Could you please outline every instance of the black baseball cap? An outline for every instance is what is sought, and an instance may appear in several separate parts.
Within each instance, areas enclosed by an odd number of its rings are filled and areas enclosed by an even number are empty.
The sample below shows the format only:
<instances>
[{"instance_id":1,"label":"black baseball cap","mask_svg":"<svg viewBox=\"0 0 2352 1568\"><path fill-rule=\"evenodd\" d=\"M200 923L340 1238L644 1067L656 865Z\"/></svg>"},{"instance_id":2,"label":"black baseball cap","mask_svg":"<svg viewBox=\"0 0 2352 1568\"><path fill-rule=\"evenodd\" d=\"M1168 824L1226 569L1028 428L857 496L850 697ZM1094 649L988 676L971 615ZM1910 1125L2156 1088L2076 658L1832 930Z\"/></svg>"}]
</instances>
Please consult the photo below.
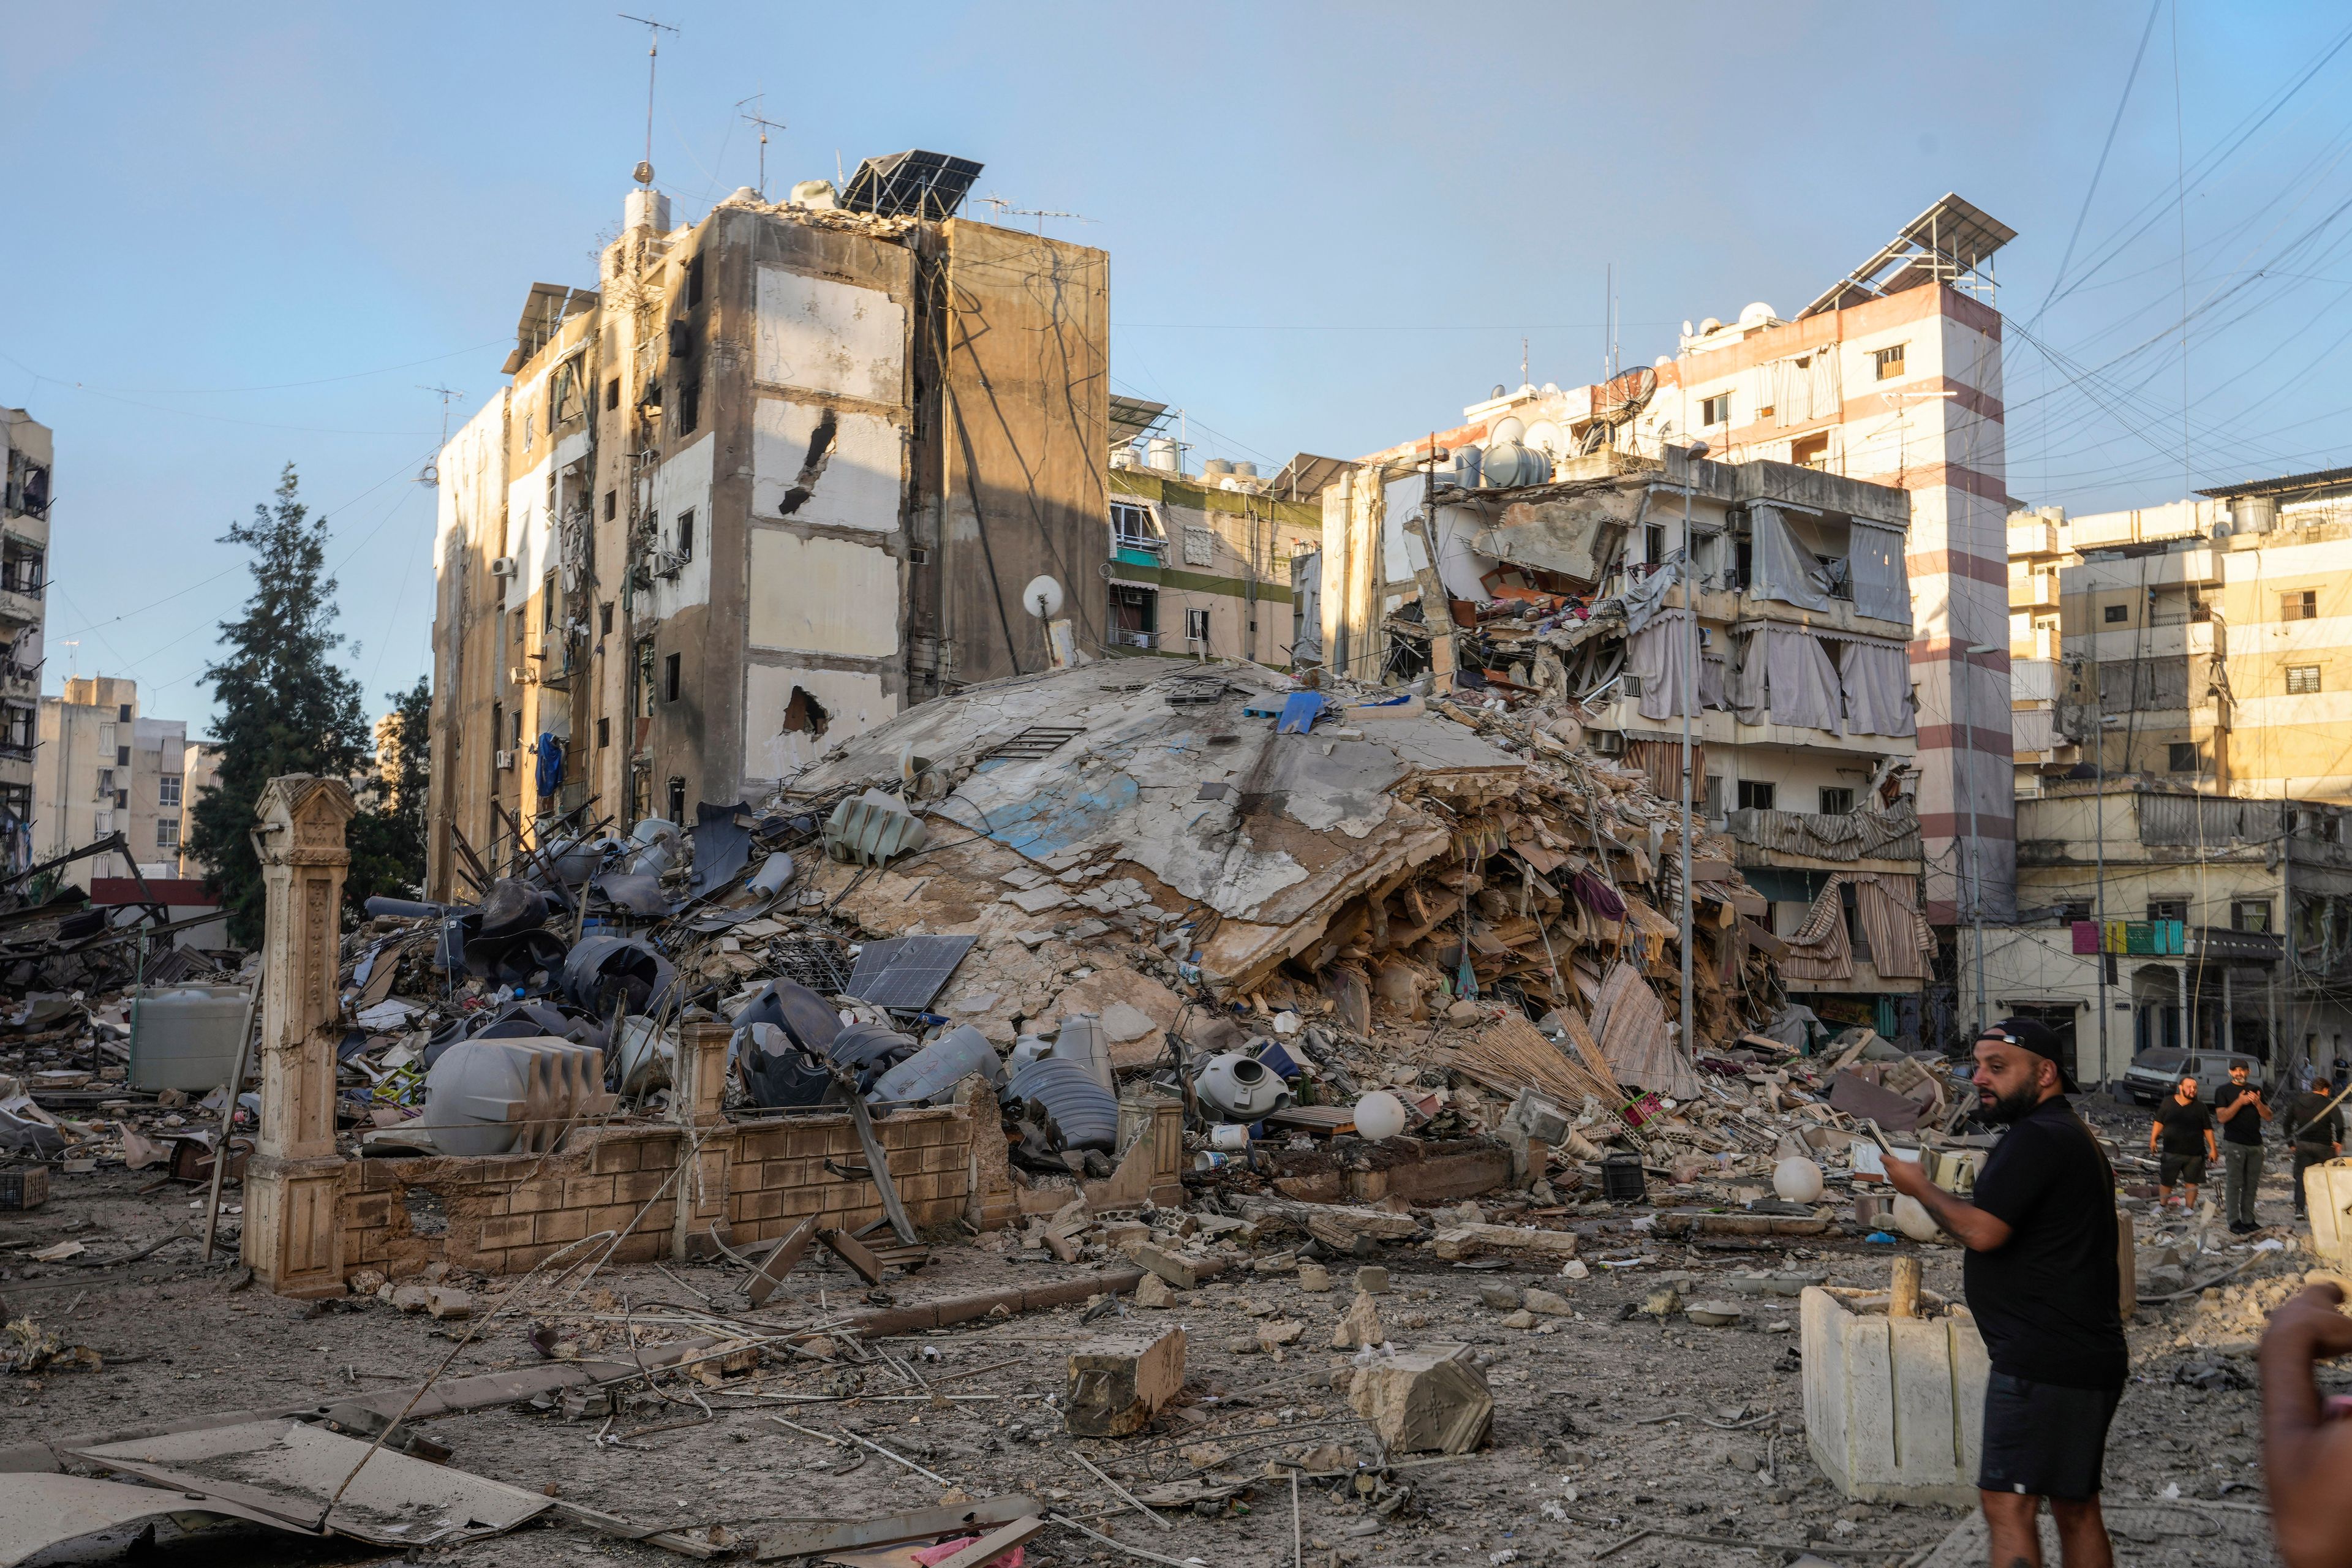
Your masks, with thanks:
<instances>
[{"instance_id":1,"label":"black baseball cap","mask_svg":"<svg viewBox=\"0 0 2352 1568\"><path fill-rule=\"evenodd\" d=\"M2080 1089L2063 1061L2060 1042L2055 1033L2046 1026L2032 1019L2011 1017L1986 1028L1979 1037L1982 1039L1996 1039L2018 1047L2051 1060L2057 1069L2062 1088L2067 1094L2081 1093Z\"/></svg>"}]
</instances>

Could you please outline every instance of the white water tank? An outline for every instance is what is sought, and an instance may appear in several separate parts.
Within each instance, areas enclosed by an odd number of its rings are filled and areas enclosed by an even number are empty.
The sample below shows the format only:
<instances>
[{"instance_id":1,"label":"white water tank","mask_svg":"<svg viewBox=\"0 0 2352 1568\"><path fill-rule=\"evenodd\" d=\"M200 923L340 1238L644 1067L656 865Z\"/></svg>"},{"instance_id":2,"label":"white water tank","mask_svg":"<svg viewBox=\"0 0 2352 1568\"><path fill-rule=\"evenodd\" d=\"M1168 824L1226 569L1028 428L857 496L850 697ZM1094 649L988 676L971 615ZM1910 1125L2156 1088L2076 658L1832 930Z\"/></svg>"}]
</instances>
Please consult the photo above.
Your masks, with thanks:
<instances>
[{"instance_id":1,"label":"white water tank","mask_svg":"<svg viewBox=\"0 0 2352 1568\"><path fill-rule=\"evenodd\" d=\"M1166 473L1181 473L1179 446L1175 438L1165 437L1151 437L1147 444L1145 463L1149 468Z\"/></svg>"},{"instance_id":2,"label":"white water tank","mask_svg":"<svg viewBox=\"0 0 2352 1568\"><path fill-rule=\"evenodd\" d=\"M657 233L667 233L671 226L670 202L667 195L641 185L628 192L625 206L625 229L649 228Z\"/></svg>"}]
</instances>

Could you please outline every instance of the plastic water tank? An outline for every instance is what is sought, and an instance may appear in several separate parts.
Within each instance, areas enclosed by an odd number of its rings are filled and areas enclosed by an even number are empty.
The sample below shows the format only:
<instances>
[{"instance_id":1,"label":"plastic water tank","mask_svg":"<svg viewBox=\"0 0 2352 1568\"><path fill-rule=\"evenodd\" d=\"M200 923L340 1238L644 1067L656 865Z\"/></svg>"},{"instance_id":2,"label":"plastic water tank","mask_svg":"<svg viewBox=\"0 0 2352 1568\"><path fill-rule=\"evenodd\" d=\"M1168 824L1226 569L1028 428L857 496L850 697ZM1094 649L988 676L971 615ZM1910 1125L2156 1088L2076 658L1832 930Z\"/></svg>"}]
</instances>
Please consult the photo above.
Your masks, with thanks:
<instances>
[{"instance_id":1,"label":"plastic water tank","mask_svg":"<svg viewBox=\"0 0 2352 1568\"><path fill-rule=\"evenodd\" d=\"M1287 1105L1290 1098L1282 1079L1262 1062L1236 1051L1212 1056L1195 1077L1195 1087L1201 1100L1229 1121L1254 1121Z\"/></svg>"},{"instance_id":2,"label":"plastic water tank","mask_svg":"<svg viewBox=\"0 0 2352 1568\"><path fill-rule=\"evenodd\" d=\"M1488 488L1505 488L1547 482L1551 475L1550 460L1543 455L1512 441L1496 441L1485 447L1482 468L1482 483Z\"/></svg>"},{"instance_id":3,"label":"plastic water tank","mask_svg":"<svg viewBox=\"0 0 2352 1568\"><path fill-rule=\"evenodd\" d=\"M884 1103L937 1103L951 1097L958 1083L971 1074L981 1073L992 1084L1001 1079L1001 1064L992 1044L974 1026L965 1025L950 1031L880 1076L866 1098Z\"/></svg>"},{"instance_id":4,"label":"plastic water tank","mask_svg":"<svg viewBox=\"0 0 2352 1568\"><path fill-rule=\"evenodd\" d=\"M1097 1014L1089 1012L1066 1015L1057 1034L1054 1052L1055 1058L1078 1063L1105 1089L1116 1092L1116 1082L1110 1058L1109 1041Z\"/></svg>"},{"instance_id":5,"label":"plastic water tank","mask_svg":"<svg viewBox=\"0 0 2352 1568\"><path fill-rule=\"evenodd\" d=\"M565 1039L467 1041L447 1050L428 1072L423 1123L442 1152L467 1157L543 1152L552 1148L570 1127L608 1110L612 1100L603 1093L603 1053Z\"/></svg>"},{"instance_id":6,"label":"plastic water tank","mask_svg":"<svg viewBox=\"0 0 2352 1568\"><path fill-rule=\"evenodd\" d=\"M227 1084L236 1068L240 1045L239 1033L248 1005L248 990L242 986L202 985L135 992L130 1007L129 1083L133 1089L207 1091Z\"/></svg>"},{"instance_id":7,"label":"plastic water tank","mask_svg":"<svg viewBox=\"0 0 2352 1568\"><path fill-rule=\"evenodd\" d=\"M1040 1100L1061 1129L1068 1149L1114 1151L1118 1141L1118 1110L1115 1095L1096 1081L1082 1064L1059 1058L1045 1058L1030 1063L1013 1075L1003 1092L1011 1098Z\"/></svg>"}]
</instances>

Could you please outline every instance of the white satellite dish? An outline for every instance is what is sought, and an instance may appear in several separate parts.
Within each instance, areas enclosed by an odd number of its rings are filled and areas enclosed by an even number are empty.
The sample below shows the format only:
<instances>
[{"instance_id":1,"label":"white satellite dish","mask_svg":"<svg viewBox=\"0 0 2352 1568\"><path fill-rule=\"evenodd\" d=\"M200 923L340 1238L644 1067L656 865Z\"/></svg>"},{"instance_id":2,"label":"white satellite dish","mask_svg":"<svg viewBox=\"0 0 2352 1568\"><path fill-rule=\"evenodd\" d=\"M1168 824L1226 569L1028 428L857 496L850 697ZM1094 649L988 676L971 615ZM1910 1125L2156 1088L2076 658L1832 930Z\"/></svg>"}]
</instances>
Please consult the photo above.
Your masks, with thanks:
<instances>
[{"instance_id":1,"label":"white satellite dish","mask_svg":"<svg viewBox=\"0 0 2352 1568\"><path fill-rule=\"evenodd\" d=\"M1043 620L1049 620L1058 614L1064 604L1064 591L1060 584L1050 575L1039 575L1027 584L1022 594L1022 602L1025 610L1034 617Z\"/></svg>"}]
</instances>

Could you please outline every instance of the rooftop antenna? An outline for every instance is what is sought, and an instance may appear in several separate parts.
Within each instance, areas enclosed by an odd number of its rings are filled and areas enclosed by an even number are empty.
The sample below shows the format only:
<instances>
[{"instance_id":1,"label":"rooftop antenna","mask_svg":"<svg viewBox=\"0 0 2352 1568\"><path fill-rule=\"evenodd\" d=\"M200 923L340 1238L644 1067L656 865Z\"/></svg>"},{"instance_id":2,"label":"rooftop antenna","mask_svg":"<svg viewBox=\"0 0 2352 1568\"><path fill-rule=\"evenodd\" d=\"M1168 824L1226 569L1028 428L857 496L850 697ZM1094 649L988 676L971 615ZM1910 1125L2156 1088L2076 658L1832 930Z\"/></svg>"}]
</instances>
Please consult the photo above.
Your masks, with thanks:
<instances>
[{"instance_id":1,"label":"rooftop antenna","mask_svg":"<svg viewBox=\"0 0 2352 1568\"><path fill-rule=\"evenodd\" d=\"M1023 209L1013 205L1010 199L992 195L973 198L978 202L989 205L995 209L997 216L1029 216L1037 219L1036 232L1042 237L1042 225L1044 217L1069 218L1081 223L1089 223L1093 221L1076 213L1041 209Z\"/></svg>"},{"instance_id":2,"label":"rooftop antenna","mask_svg":"<svg viewBox=\"0 0 2352 1568\"><path fill-rule=\"evenodd\" d=\"M438 395L442 403L441 436L436 449L436 457L425 463L415 481L429 488L437 487L437 453L446 447L450 399L463 396L464 393L438 385L418 387Z\"/></svg>"},{"instance_id":3,"label":"rooftop antenna","mask_svg":"<svg viewBox=\"0 0 2352 1568\"><path fill-rule=\"evenodd\" d=\"M787 129L783 123L770 121L762 117L764 109L764 89L737 103L740 111L745 104L758 104L761 111L740 115L741 119L760 128L759 141L759 177L757 188L762 199L766 197L764 164L766 150L769 142L768 131Z\"/></svg>"},{"instance_id":4,"label":"rooftop antenna","mask_svg":"<svg viewBox=\"0 0 2352 1568\"><path fill-rule=\"evenodd\" d=\"M654 181L654 170L650 160L653 132L656 75L657 70L658 36L660 31L679 32L678 27L651 19L625 14L617 14L622 19L647 26L649 34L648 102L645 156L635 171L635 178L639 184L650 187Z\"/></svg>"},{"instance_id":5,"label":"rooftop antenna","mask_svg":"<svg viewBox=\"0 0 2352 1568\"><path fill-rule=\"evenodd\" d=\"M78 649L81 645L79 639L62 640L59 646L68 650L69 663L69 679L78 678Z\"/></svg>"},{"instance_id":6,"label":"rooftop antenna","mask_svg":"<svg viewBox=\"0 0 2352 1568\"><path fill-rule=\"evenodd\" d=\"M1528 378L1528 337L1522 335L1522 359L1521 363L1522 377L1520 385L1524 386L1531 384Z\"/></svg>"}]
</instances>

